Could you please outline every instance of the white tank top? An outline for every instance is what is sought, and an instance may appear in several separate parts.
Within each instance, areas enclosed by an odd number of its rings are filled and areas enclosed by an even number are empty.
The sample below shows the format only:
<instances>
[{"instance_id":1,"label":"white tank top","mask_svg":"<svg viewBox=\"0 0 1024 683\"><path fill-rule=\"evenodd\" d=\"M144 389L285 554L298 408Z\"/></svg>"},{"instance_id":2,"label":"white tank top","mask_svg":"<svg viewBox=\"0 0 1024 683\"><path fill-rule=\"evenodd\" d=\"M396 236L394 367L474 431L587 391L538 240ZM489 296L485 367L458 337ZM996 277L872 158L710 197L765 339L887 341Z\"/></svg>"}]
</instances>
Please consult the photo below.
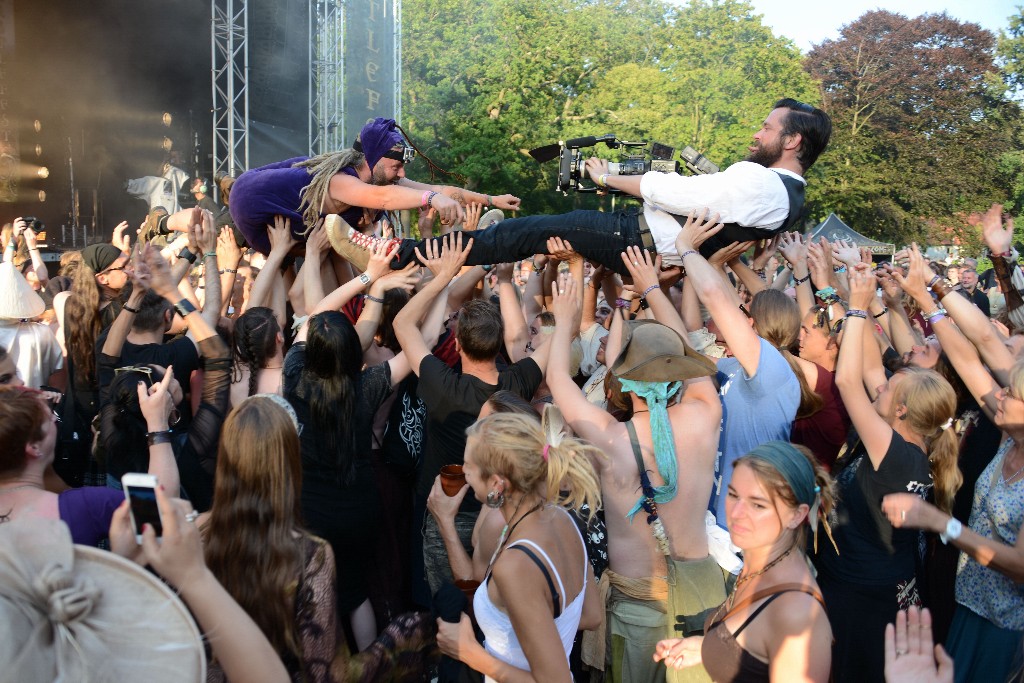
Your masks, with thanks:
<instances>
[{"instance_id":1,"label":"white tank top","mask_svg":"<svg viewBox=\"0 0 1024 683\"><path fill-rule=\"evenodd\" d=\"M485 636L484 649L500 660L518 668L529 671L530 667L508 616L494 605L488 595L489 576L476 590L473 605L477 622ZM567 605L562 581L556 567L544 550L535 542L525 539L518 540L507 546L505 550L518 546L527 546L545 561L561 597L561 613L554 621L561 640L567 662L581 618L588 573L585 568L588 562L585 543L574 520L573 527L577 532L584 550L584 583L578 595ZM489 676L486 681L491 683Z\"/></svg>"}]
</instances>

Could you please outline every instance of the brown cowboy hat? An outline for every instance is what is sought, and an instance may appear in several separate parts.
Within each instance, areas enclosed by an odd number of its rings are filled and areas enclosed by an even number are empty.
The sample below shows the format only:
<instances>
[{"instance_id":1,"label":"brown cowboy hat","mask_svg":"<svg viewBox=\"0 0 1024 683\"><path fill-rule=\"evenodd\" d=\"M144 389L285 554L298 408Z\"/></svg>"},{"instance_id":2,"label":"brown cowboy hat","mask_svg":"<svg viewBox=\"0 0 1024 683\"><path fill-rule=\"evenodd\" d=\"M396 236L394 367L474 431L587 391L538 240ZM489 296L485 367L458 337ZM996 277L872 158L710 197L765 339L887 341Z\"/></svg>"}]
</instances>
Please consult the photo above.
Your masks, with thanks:
<instances>
[{"instance_id":1,"label":"brown cowboy hat","mask_svg":"<svg viewBox=\"0 0 1024 683\"><path fill-rule=\"evenodd\" d=\"M617 378L650 382L669 382L716 375L717 369L711 360L689 347L675 330L651 320L625 322L623 333L623 347L618 357L609 369Z\"/></svg>"}]
</instances>

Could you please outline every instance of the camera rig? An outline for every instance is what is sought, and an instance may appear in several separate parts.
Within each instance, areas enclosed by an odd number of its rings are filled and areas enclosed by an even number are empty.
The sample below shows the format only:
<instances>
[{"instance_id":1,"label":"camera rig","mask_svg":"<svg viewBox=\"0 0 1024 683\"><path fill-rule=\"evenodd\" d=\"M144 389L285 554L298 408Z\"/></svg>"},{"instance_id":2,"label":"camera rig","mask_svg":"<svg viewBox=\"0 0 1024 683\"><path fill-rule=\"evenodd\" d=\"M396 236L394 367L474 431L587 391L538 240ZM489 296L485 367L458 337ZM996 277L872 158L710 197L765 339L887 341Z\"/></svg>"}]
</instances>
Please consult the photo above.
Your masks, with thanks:
<instances>
[{"instance_id":1,"label":"camera rig","mask_svg":"<svg viewBox=\"0 0 1024 683\"><path fill-rule=\"evenodd\" d=\"M572 139L530 150L529 154L540 163L559 158L559 168L556 189L565 193L571 189L576 192L591 193L602 191L612 194L622 194L620 190L583 185L583 181L587 175L582 149L603 143L609 148L623 150L620 162L609 162L609 173L613 175L641 175L647 172L678 173L683 165L693 174L707 174L717 172L720 168L688 145L679 155L683 164L673 158L676 151L673 147L653 141L647 150L648 141L632 141L620 140L613 133L600 136L589 136Z\"/></svg>"}]
</instances>

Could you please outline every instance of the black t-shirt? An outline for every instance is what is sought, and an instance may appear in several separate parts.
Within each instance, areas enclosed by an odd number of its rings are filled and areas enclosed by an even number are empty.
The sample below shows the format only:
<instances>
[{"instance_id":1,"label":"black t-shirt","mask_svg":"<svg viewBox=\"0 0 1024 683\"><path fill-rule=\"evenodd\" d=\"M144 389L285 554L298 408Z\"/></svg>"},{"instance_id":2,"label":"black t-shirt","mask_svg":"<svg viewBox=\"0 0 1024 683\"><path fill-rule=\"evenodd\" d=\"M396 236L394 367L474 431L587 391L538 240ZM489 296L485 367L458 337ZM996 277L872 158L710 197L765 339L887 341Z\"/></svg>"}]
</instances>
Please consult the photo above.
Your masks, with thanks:
<instances>
[{"instance_id":1,"label":"black t-shirt","mask_svg":"<svg viewBox=\"0 0 1024 683\"><path fill-rule=\"evenodd\" d=\"M536 361L526 358L499 372L499 379L496 385L488 384L474 376L456 372L435 356L428 355L420 363L418 392L427 409L426 440L423 463L417 486L417 494L425 498L429 493L434 481L442 466L463 463L466 440L466 429L475 422L482 406L491 395L499 390L509 390L529 401L544 378ZM472 500L466 508L479 508Z\"/></svg>"},{"instance_id":2,"label":"black t-shirt","mask_svg":"<svg viewBox=\"0 0 1024 683\"><path fill-rule=\"evenodd\" d=\"M174 375L181 386L184 394L189 394L191 372L200 368L200 359L195 343L189 338L183 336L166 343L137 345L127 341L123 344L120 363L119 367L147 365L153 364L165 367L173 365Z\"/></svg>"},{"instance_id":3,"label":"black t-shirt","mask_svg":"<svg viewBox=\"0 0 1024 683\"><path fill-rule=\"evenodd\" d=\"M913 529L895 529L881 510L883 496L893 493L916 493L924 497L933 485L927 455L918 447L905 441L898 433L893 432L891 444L877 472L861 444L851 454L848 464L836 475L839 502L828 519L839 551L838 558L830 542L820 537L815 563L820 570L838 579L861 585L888 585L907 580L915 575L918 531Z\"/></svg>"},{"instance_id":4,"label":"black t-shirt","mask_svg":"<svg viewBox=\"0 0 1024 683\"><path fill-rule=\"evenodd\" d=\"M303 341L292 346L285 358L283 369L284 396L294 408L300 425L300 444L304 478L319 479L338 483L342 478L336 470L336 454L325 449L325 440L313 422L311 409L307 401L296 394L306 356L306 345ZM355 468L369 467L372 444L373 422L375 413L391 392L391 377L388 362L364 370L360 375L354 414L349 423L351 429L355 430L356 444Z\"/></svg>"}]
</instances>

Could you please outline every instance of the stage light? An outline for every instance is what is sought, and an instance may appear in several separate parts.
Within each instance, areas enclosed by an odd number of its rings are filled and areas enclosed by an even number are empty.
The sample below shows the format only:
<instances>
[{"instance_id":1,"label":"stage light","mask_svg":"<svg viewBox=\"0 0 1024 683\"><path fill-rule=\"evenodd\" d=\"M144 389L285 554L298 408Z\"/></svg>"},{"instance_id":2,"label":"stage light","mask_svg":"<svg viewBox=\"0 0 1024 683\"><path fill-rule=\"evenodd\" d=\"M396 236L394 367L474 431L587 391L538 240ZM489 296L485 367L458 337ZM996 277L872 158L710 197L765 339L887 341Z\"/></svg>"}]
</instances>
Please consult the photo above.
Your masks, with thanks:
<instances>
[{"instance_id":1,"label":"stage light","mask_svg":"<svg viewBox=\"0 0 1024 683\"><path fill-rule=\"evenodd\" d=\"M172 115L168 112L164 112L162 118L163 126L168 127L172 126L173 119Z\"/></svg>"},{"instance_id":2,"label":"stage light","mask_svg":"<svg viewBox=\"0 0 1024 683\"><path fill-rule=\"evenodd\" d=\"M173 145L173 141L168 137L164 137L161 145L162 149L168 152L172 150Z\"/></svg>"},{"instance_id":3,"label":"stage light","mask_svg":"<svg viewBox=\"0 0 1024 683\"><path fill-rule=\"evenodd\" d=\"M47 167L39 167L37 171L37 176L44 179L49 177L49 171Z\"/></svg>"},{"instance_id":4,"label":"stage light","mask_svg":"<svg viewBox=\"0 0 1024 683\"><path fill-rule=\"evenodd\" d=\"M33 123L33 127L36 133L42 132L41 131L41 127L42 129L41 123L37 118Z\"/></svg>"},{"instance_id":5,"label":"stage light","mask_svg":"<svg viewBox=\"0 0 1024 683\"><path fill-rule=\"evenodd\" d=\"M35 152L36 156L41 156L42 152L42 147L40 144L36 144L35 147Z\"/></svg>"},{"instance_id":6,"label":"stage light","mask_svg":"<svg viewBox=\"0 0 1024 683\"><path fill-rule=\"evenodd\" d=\"M46 200L46 192L42 190L41 189L38 193L38 198L39 202L45 202Z\"/></svg>"}]
</instances>

